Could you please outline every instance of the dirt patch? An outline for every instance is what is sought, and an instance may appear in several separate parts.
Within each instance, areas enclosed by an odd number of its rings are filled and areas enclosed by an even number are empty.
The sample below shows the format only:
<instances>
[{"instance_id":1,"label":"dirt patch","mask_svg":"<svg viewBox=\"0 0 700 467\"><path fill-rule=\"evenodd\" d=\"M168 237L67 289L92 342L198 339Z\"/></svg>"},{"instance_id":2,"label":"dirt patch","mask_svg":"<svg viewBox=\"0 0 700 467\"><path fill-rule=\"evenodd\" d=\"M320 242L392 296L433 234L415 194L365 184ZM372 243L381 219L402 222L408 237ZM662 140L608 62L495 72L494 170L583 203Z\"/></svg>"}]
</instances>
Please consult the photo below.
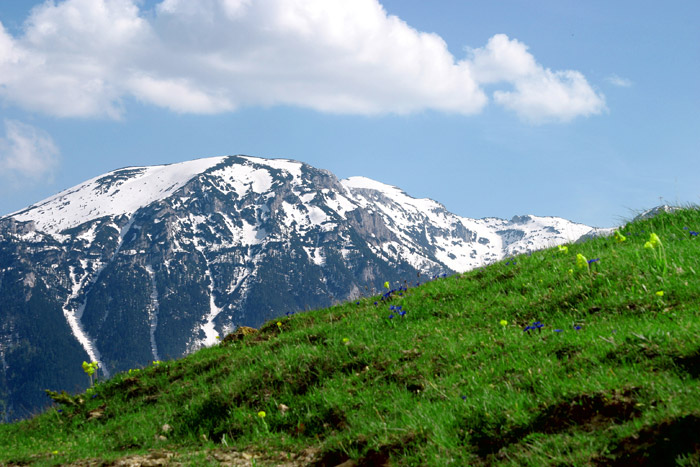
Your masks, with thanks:
<instances>
[{"instance_id":1,"label":"dirt patch","mask_svg":"<svg viewBox=\"0 0 700 467\"><path fill-rule=\"evenodd\" d=\"M318 458L318 448L309 448L299 453L261 453L231 450L195 451L189 453L173 452L164 450L154 451L144 454L136 454L123 457L111 462L107 462L97 459L88 459L65 465L76 467L110 466L119 467L146 467L194 465L195 459L200 462L204 457L208 463L217 463L222 466L242 467L259 466L294 467L309 466Z\"/></svg>"},{"instance_id":2,"label":"dirt patch","mask_svg":"<svg viewBox=\"0 0 700 467\"><path fill-rule=\"evenodd\" d=\"M688 355L675 358L674 361L678 367L679 367L693 378L697 378L700 377L700 350L697 350L695 353Z\"/></svg>"},{"instance_id":3,"label":"dirt patch","mask_svg":"<svg viewBox=\"0 0 700 467\"><path fill-rule=\"evenodd\" d=\"M637 389L627 389L622 391L614 391L610 394L582 394L543 408L535 418L527 425L517 426L508 428L505 420L500 419L495 421L482 419L473 424L473 428L465 430L469 435L469 442L476 447L476 451L479 456L484 457L494 454L504 447L518 442L527 435L534 433L556 434L572 429L578 429L590 431L603 429L607 426L625 421L638 416L640 412L636 406L634 396Z\"/></svg>"},{"instance_id":4,"label":"dirt patch","mask_svg":"<svg viewBox=\"0 0 700 467\"><path fill-rule=\"evenodd\" d=\"M674 465L677 457L684 455L694 455L695 461L700 461L700 416L693 414L662 422L645 428L631 436L620 440L609 455L596 460L597 465L612 465L616 466L639 465L649 466Z\"/></svg>"},{"instance_id":5,"label":"dirt patch","mask_svg":"<svg viewBox=\"0 0 700 467\"><path fill-rule=\"evenodd\" d=\"M222 344L227 345L237 341L243 340L247 335L257 334L258 330L254 328L245 326L240 326L232 333L227 334L222 341Z\"/></svg>"},{"instance_id":6,"label":"dirt patch","mask_svg":"<svg viewBox=\"0 0 700 467\"><path fill-rule=\"evenodd\" d=\"M315 467L383 467L391 465L391 455L397 453L412 449L413 447L426 442L425 437L414 433L410 433L390 441L376 448L367 449L367 445L367 439L362 435L352 444L360 451L366 449L365 453L358 459L351 459L349 455L343 451L333 450L327 451L311 464Z\"/></svg>"},{"instance_id":7,"label":"dirt patch","mask_svg":"<svg viewBox=\"0 0 700 467\"><path fill-rule=\"evenodd\" d=\"M559 433L575 426L586 431L592 431L608 425L625 421L637 416L641 413L635 406L634 391L630 389L623 392L614 392L610 396L602 394L589 395L584 394L545 408L535 419L530 426L533 432L539 432L548 434Z\"/></svg>"}]
</instances>

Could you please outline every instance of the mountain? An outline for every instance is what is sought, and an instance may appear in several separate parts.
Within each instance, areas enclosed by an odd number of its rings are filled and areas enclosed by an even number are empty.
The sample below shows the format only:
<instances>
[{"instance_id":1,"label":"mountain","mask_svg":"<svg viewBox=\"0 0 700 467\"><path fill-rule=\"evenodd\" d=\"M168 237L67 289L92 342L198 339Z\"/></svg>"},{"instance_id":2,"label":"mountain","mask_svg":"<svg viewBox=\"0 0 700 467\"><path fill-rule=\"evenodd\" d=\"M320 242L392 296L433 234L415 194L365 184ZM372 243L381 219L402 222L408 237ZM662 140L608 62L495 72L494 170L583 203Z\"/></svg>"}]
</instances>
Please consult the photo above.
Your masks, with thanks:
<instances>
[{"instance_id":1,"label":"mountain","mask_svg":"<svg viewBox=\"0 0 700 467\"><path fill-rule=\"evenodd\" d=\"M153 360L175 358L216 342L218 337L244 325L255 327L274 317L362 296L380 289L385 281L406 286L438 274L465 271L511 256L579 239L602 231L555 217L517 216L512 219L469 219L452 214L436 201L412 198L398 188L358 176L341 181L331 173L293 160L226 156L153 167L130 167L109 172L0 219L0 402L4 421L29 415L47 402L43 388L80 390L88 383L80 365L84 360L99 361L101 377L145 365Z\"/></svg>"}]
</instances>

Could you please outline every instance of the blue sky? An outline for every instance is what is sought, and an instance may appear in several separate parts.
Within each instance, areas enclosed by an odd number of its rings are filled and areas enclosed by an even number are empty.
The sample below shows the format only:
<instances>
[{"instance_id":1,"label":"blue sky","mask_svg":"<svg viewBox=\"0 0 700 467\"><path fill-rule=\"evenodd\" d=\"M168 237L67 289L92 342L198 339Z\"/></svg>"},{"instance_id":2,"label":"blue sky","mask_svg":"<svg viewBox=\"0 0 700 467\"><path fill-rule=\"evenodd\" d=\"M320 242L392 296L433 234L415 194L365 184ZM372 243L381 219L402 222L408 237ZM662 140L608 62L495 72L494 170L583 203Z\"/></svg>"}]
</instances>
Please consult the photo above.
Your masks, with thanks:
<instances>
[{"instance_id":1,"label":"blue sky","mask_svg":"<svg viewBox=\"0 0 700 467\"><path fill-rule=\"evenodd\" d=\"M600 227L617 225L638 211L662 203L700 203L700 7L699 1L558 1L337 0L57 0L53 2L0 2L0 215L10 213L99 174L124 166L172 163L202 157L230 154L293 158L333 172L341 178L362 175L403 188L410 196L434 198L456 214L474 218L529 214L558 216Z\"/></svg>"}]
</instances>

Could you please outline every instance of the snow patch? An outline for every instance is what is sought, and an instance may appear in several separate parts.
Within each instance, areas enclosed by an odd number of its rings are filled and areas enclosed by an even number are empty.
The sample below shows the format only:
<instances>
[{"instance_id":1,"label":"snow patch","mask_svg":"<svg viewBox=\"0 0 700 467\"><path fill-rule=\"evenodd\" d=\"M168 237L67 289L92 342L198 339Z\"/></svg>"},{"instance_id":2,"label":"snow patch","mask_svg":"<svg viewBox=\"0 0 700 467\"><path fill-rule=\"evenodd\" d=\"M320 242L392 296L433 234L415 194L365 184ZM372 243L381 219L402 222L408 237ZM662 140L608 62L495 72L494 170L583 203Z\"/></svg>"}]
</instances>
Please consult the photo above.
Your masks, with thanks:
<instances>
[{"instance_id":1,"label":"snow patch","mask_svg":"<svg viewBox=\"0 0 700 467\"><path fill-rule=\"evenodd\" d=\"M321 248L303 247L309 257L315 265L320 266L325 265L326 259L323 253Z\"/></svg>"},{"instance_id":2,"label":"snow patch","mask_svg":"<svg viewBox=\"0 0 700 467\"><path fill-rule=\"evenodd\" d=\"M117 170L94 178L86 182L59 193L23 210L11 214L5 217L12 217L19 221L34 221L38 230L51 234L58 239L62 231L102 217L125 215L129 216L142 207L169 196L199 174L223 161L225 157L213 157L174 164L146 167L131 167Z\"/></svg>"},{"instance_id":3,"label":"snow patch","mask_svg":"<svg viewBox=\"0 0 700 467\"><path fill-rule=\"evenodd\" d=\"M233 192L239 197L243 197L250 191L260 194L267 192L271 189L273 180L268 170L263 168L256 168L249 165L238 164L229 166L210 172L212 182L217 189L226 195Z\"/></svg>"},{"instance_id":4,"label":"snow patch","mask_svg":"<svg viewBox=\"0 0 700 467\"><path fill-rule=\"evenodd\" d=\"M152 354L154 360L159 361L161 360L159 355L155 338L155 333L158 323L158 314L159 308L158 293L155 278L155 274L152 265L148 264L144 267L149 276L151 283L150 303L147 309L149 320L150 341Z\"/></svg>"}]
</instances>

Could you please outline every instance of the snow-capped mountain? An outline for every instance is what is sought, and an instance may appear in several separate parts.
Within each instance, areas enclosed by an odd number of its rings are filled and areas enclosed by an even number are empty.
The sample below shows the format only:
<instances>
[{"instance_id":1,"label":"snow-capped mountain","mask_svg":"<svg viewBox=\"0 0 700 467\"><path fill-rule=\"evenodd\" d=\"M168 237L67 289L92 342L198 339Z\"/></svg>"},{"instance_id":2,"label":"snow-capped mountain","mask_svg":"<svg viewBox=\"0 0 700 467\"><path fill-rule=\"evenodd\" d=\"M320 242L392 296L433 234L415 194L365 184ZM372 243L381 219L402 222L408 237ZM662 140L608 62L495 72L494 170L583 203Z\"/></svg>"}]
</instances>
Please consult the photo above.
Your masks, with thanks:
<instances>
[{"instance_id":1,"label":"snow-capped mountain","mask_svg":"<svg viewBox=\"0 0 700 467\"><path fill-rule=\"evenodd\" d=\"M103 375L145 365L152 360L178 357L199 347L216 343L216 338L242 325L253 326L286 313L319 307L379 290L383 282L415 281L418 274L429 275L464 271L520 253L568 242L596 233L596 229L559 218L523 216L510 219L469 219L452 214L436 201L412 198L398 188L362 177L338 180L332 173L292 160L231 156L202 159L164 166L124 168L98 177L0 219L0 400L5 419L24 416L46 401L40 389L77 389L87 384L80 365L83 360L99 360Z\"/></svg>"}]
</instances>

